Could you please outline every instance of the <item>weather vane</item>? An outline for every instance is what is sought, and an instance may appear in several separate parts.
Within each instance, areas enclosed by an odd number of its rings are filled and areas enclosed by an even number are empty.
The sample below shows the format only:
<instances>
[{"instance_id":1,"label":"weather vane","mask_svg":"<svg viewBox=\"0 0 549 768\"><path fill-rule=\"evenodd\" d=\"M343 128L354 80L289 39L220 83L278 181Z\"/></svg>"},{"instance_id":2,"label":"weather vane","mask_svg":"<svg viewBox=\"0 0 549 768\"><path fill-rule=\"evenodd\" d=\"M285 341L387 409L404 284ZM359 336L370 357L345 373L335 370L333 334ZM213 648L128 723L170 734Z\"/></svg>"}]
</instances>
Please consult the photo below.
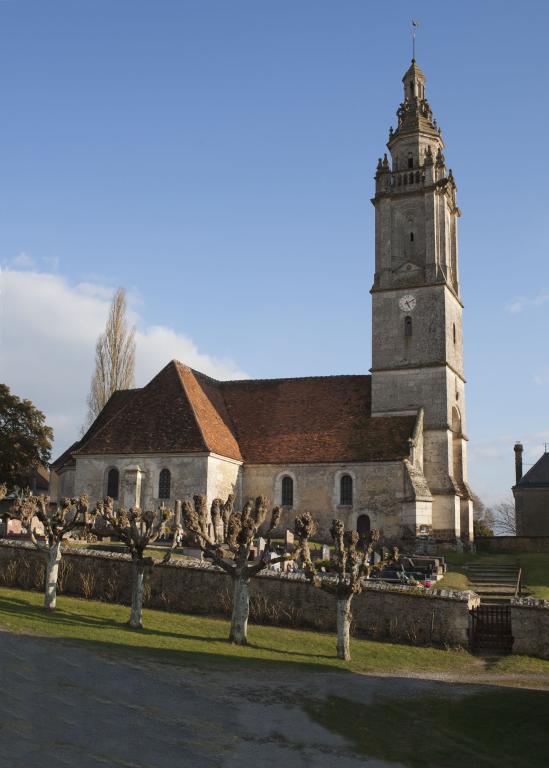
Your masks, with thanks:
<instances>
[{"instance_id":1,"label":"weather vane","mask_svg":"<svg viewBox=\"0 0 549 768\"><path fill-rule=\"evenodd\" d=\"M417 29L419 26L419 21L412 19L411 23L412 31L413 56L411 60L415 61L415 45L416 33Z\"/></svg>"}]
</instances>

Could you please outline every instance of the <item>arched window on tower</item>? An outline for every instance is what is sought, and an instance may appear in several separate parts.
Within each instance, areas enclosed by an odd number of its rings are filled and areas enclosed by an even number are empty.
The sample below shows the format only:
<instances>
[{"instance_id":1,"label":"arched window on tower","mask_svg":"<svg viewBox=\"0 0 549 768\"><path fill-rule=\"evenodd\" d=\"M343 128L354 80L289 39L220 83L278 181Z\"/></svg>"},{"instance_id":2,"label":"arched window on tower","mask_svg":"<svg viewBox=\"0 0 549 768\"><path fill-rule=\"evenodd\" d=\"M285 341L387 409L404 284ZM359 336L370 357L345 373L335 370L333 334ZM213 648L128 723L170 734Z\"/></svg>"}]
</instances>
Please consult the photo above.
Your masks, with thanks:
<instances>
[{"instance_id":1,"label":"arched window on tower","mask_svg":"<svg viewBox=\"0 0 549 768\"><path fill-rule=\"evenodd\" d=\"M453 342L455 346L456 344L456 326L454 322L453 327Z\"/></svg>"},{"instance_id":2,"label":"arched window on tower","mask_svg":"<svg viewBox=\"0 0 549 768\"><path fill-rule=\"evenodd\" d=\"M288 476L284 476L282 479L281 492L281 498L282 506L293 506L294 495L293 490L293 481L292 477Z\"/></svg>"},{"instance_id":3,"label":"arched window on tower","mask_svg":"<svg viewBox=\"0 0 549 768\"><path fill-rule=\"evenodd\" d=\"M169 499L171 490L171 472L165 468L161 470L159 477L158 498L161 499Z\"/></svg>"},{"instance_id":4,"label":"arched window on tower","mask_svg":"<svg viewBox=\"0 0 549 768\"><path fill-rule=\"evenodd\" d=\"M452 420L451 429L453 434L452 437L453 470L453 479L459 484L463 483L463 455L462 430L461 417L457 407L452 407Z\"/></svg>"},{"instance_id":5,"label":"arched window on tower","mask_svg":"<svg viewBox=\"0 0 549 768\"><path fill-rule=\"evenodd\" d=\"M414 240L414 233L412 232L410 232L410 241L413 242Z\"/></svg>"},{"instance_id":6,"label":"arched window on tower","mask_svg":"<svg viewBox=\"0 0 549 768\"><path fill-rule=\"evenodd\" d=\"M405 337L411 337L412 335L412 319L410 316L406 316L404 322L404 333Z\"/></svg>"},{"instance_id":7,"label":"arched window on tower","mask_svg":"<svg viewBox=\"0 0 549 768\"><path fill-rule=\"evenodd\" d=\"M119 497L119 471L115 468L111 468L108 473L107 482L107 496L117 501Z\"/></svg>"},{"instance_id":8,"label":"arched window on tower","mask_svg":"<svg viewBox=\"0 0 549 768\"><path fill-rule=\"evenodd\" d=\"M413 157L412 153L409 153L408 156L408 169L412 169L413 167Z\"/></svg>"},{"instance_id":9,"label":"arched window on tower","mask_svg":"<svg viewBox=\"0 0 549 768\"><path fill-rule=\"evenodd\" d=\"M353 502L353 480L351 476L346 474L341 477L340 482L340 505L345 506L352 506Z\"/></svg>"}]
</instances>

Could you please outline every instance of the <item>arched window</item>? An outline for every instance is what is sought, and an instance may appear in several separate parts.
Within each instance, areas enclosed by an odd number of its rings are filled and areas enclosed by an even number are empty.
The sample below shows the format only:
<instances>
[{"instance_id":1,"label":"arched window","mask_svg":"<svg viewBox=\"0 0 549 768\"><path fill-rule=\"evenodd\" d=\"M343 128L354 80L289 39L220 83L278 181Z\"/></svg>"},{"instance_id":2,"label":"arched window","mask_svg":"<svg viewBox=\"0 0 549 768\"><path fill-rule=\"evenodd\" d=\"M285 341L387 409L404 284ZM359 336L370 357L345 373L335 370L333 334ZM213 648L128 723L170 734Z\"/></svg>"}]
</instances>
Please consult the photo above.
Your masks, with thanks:
<instances>
[{"instance_id":1,"label":"arched window","mask_svg":"<svg viewBox=\"0 0 549 768\"><path fill-rule=\"evenodd\" d=\"M414 234L412 231L410 234L410 241L413 242L414 240Z\"/></svg>"},{"instance_id":2,"label":"arched window","mask_svg":"<svg viewBox=\"0 0 549 768\"><path fill-rule=\"evenodd\" d=\"M413 157L411 153L409 153L408 158L408 169L412 169L413 167Z\"/></svg>"},{"instance_id":3,"label":"arched window","mask_svg":"<svg viewBox=\"0 0 549 768\"><path fill-rule=\"evenodd\" d=\"M161 499L169 499L170 497L171 475L170 471L165 468L161 470L159 477L158 498Z\"/></svg>"},{"instance_id":4,"label":"arched window","mask_svg":"<svg viewBox=\"0 0 549 768\"><path fill-rule=\"evenodd\" d=\"M456 326L454 322L453 327L453 340L454 346L456 343Z\"/></svg>"},{"instance_id":5,"label":"arched window","mask_svg":"<svg viewBox=\"0 0 549 768\"><path fill-rule=\"evenodd\" d=\"M357 531L360 535L369 534L371 527L371 522L369 516L365 514L363 514L358 517L357 522Z\"/></svg>"},{"instance_id":6,"label":"arched window","mask_svg":"<svg viewBox=\"0 0 549 768\"><path fill-rule=\"evenodd\" d=\"M414 180L414 175L412 171L409 175L409 183L412 184L413 184Z\"/></svg>"},{"instance_id":7,"label":"arched window","mask_svg":"<svg viewBox=\"0 0 549 768\"><path fill-rule=\"evenodd\" d=\"M289 476L285 476L282 478L281 495L281 501L283 506L293 506L293 479Z\"/></svg>"},{"instance_id":8,"label":"arched window","mask_svg":"<svg viewBox=\"0 0 549 768\"><path fill-rule=\"evenodd\" d=\"M115 500L119 499L119 471L115 468L111 468L108 473L107 482L107 496Z\"/></svg>"},{"instance_id":9,"label":"arched window","mask_svg":"<svg viewBox=\"0 0 549 768\"><path fill-rule=\"evenodd\" d=\"M412 335L412 319L410 316L406 316L408 317L405 317L404 326L404 333L405 337L411 337Z\"/></svg>"},{"instance_id":10,"label":"arched window","mask_svg":"<svg viewBox=\"0 0 549 768\"><path fill-rule=\"evenodd\" d=\"M459 483L463 483L463 453L462 430L461 417L457 407L452 407L452 422L451 427L453 435L452 445L453 459L453 479Z\"/></svg>"},{"instance_id":11,"label":"arched window","mask_svg":"<svg viewBox=\"0 0 549 768\"><path fill-rule=\"evenodd\" d=\"M349 475L346 474L341 477L340 482L340 505L351 506L353 503L353 478Z\"/></svg>"}]
</instances>

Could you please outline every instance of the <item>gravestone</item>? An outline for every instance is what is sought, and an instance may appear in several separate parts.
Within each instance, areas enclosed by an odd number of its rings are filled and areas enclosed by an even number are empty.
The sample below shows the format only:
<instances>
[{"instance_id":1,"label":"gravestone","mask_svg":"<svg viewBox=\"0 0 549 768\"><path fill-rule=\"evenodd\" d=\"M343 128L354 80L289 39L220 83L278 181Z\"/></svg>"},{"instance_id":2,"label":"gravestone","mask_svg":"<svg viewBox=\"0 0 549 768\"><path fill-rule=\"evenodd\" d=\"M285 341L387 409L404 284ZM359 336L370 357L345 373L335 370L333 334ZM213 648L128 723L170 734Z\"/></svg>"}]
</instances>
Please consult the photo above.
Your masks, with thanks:
<instances>
[{"instance_id":1,"label":"gravestone","mask_svg":"<svg viewBox=\"0 0 549 768\"><path fill-rule=\"evenodd\" d=\"M294 547L294 533L286 528L284 540L284 549L285 553L289 553L293 551Z\"/></svg>"}]
</instances>

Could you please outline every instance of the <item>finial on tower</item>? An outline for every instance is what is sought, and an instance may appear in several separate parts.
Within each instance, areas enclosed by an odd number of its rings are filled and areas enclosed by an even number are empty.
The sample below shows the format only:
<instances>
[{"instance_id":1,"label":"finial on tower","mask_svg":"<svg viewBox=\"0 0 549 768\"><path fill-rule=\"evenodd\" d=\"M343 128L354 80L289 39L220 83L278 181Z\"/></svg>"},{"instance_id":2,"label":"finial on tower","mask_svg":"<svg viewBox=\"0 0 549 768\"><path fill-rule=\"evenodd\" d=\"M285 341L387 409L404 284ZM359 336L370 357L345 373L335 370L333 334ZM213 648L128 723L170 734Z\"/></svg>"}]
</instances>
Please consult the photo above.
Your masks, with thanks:
<instances>
[{"instance_id":1,"label":"finial on tower","mask_svg":"<svg viewBox=\"0 0 549 768\"><path fill-rule=\"evenodd\" d=\"M412 62L415 62L415 47L416 33L417 29L419 26L419 22L413 19L411 20L412 42L413 54L412 58Z\"/></svg>"}]
</instances>

